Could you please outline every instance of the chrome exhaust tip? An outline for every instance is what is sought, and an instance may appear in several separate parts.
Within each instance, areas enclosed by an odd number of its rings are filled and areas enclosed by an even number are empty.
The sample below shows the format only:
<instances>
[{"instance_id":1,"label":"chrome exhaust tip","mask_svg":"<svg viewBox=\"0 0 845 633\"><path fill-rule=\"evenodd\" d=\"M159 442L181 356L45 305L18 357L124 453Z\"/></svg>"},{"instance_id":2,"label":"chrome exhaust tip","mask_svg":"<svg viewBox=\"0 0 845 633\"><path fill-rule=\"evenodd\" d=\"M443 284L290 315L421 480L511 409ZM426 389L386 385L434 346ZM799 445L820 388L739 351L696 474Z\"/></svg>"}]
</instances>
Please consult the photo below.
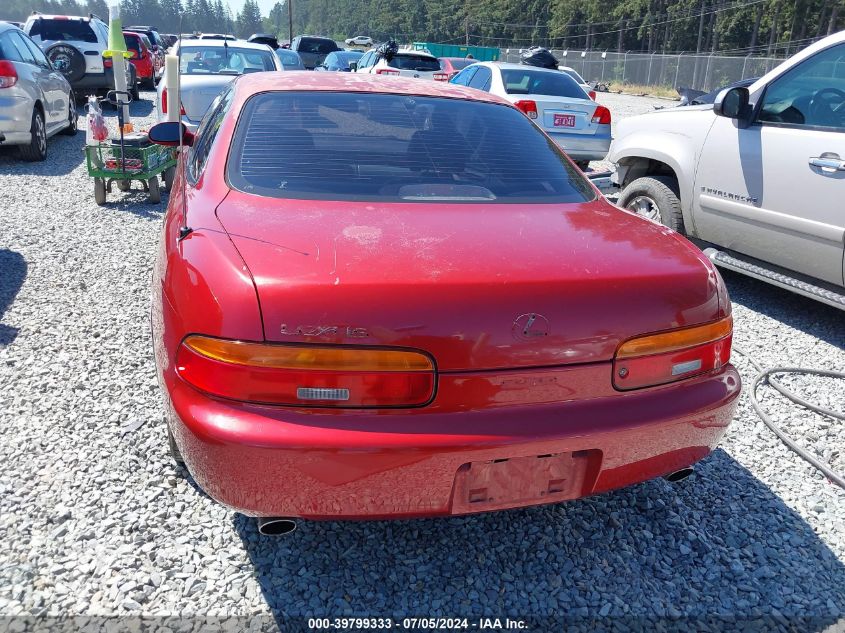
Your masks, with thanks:
<instances>
[{"instance_id":1,"label":"chrome exhaust tip","mask_svg":"<svg viewBox=\"0 0 845 633\"><path fill-rule=\"evenodd\" d=\"M257 524L259 533L265 536L281 536L289 534L296 530L297 525L295 520L291 518L281 517L258 517Z\"/></svg>"},{"instance_id":2,"label":"chrome exhaust tip","mask_svg":"<svg viewBox=\"0 0 845 633\"><path fill-rule=\"evenodd\" d=\"M677 483L684 480L690 476L695 472L693 468L687 467L674 472L664 476L664 479L671 483Z\"/></svg>"}]
</instances>

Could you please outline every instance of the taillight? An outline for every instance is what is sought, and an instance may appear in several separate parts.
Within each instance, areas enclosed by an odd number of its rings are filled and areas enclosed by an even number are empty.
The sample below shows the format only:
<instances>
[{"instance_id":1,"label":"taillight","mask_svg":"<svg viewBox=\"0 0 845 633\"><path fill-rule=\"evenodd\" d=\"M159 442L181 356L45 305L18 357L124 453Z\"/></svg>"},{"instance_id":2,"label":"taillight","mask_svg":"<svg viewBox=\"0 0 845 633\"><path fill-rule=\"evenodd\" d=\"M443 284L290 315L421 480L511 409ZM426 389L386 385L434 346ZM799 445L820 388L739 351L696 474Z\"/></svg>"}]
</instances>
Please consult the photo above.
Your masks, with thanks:
<instances>
[{"instance_id":1,"label":"taillight","mask_svg":"<svg viewBox=\"0 0 845 633\"><path fill-rule=\"evenodd\" d=\"M9 88L15 85L19 79L14 65L12 62L4 60L0 60L0 89L5 88Z\"/></svg>"},{"instance_id":2,"label":"taillight","mask_svg":"<svg viewBox=\"0 0 845 633\"><path fill-rule=\"evenodd\" d=\"M535 120L538 118L538 114L536 102L532 100L522 100L515 102L515 106L530 118L530 119Z\"/></svg>"},{"instance_id":3,"label":"taillight","mask_svg":"<svg viewBox=\"0 0 845 633\"><path fill-rule=\"evenodd\" d=\"M167 89L163 87L162 94L160 110L162 114L166 114L168 112L167 99ZM180 114L185 115L186 113L183 105L180 104Z\"/></svg>"},{"instance_id":4,"label":"taillight","mask_svg":"<svg viewBox=\"0 0 845 633\"><path fill-rule=\"evenodd\" d=\"M379 75L398 75L400 74L398 70L389 69L385 68L380 68L376 70L376 74Z\"/></svg>"},{"instance_id":5,"label":"taillight","mask_svg":"<svg viewBox=\"0 0 845 633\"><path fill-rule=\"evenodd\" d=\"M729 362L732 339L732 318L728 317L706 325L679 329L631 339L623 343L617 350L613 365L613 384L618 389L624 390L664 384L719 369Z\"/></svg>"},{"instance_id":6,"label":"taillight","mask_svg":"<svg viewBox=\"0 0 845 633\"><path fill-rule=\"evenodd\" d=\"M592 90L591 89L588 93L588 95L590 99L595 101L596 97L596 92Z\"/></svg>"},{"instance_id":7,"label":"taillight","mask_svg":"<svg viewBox=\"0 0 845 633\"><path fill-rule=\"evenodd\" d=\"M433 76L434 81L436 81L445 82L449 80L449 75L446 73L435 73Z\"/></svg>"},{"instance_id":8,"label":"taillight","mask_svg":"<svg viewBox=\"0 0 845 633\"><path fill-rule=\"evenodd\" d=\"M112 68L113 66L113 62L112 58L108 58L104 57L103 62L104 68Z\"/></svg>"},{"instance_id":9,"label":"taillight","mask_svg":"<svg viewBox=\"0 0 845 633\"><path fill-rule=\"evenodd\" d=\"M181 378L203 392L225 398L264 404L356 408L407 407L425 404L433 397L436 374L432 360L420 352L392 349L377 349L242 342L192 335L185 339L177 352L176 371Z\"/></svg>"},{"instance_id":10,"label":"taillight","mask_svg":"<svg viewBox=\"0 0 845 633\"><path fill-rule=\"evenodd\" d=\"M609 109L603 106L598 106L592 116L592 123L601 124L611 124L611 114Z\"/></svg>"}]
</instances>

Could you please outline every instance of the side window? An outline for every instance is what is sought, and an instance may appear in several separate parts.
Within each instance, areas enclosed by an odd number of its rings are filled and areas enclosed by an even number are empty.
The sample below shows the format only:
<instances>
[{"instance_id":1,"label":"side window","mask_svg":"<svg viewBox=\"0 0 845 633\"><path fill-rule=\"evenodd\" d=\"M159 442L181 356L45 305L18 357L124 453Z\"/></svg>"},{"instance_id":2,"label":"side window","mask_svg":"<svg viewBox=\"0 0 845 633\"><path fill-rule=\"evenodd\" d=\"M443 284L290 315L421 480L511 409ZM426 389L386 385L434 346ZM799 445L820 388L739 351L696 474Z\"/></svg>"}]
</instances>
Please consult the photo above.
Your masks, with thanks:
<instances>
[{"instance_id":1,"label":"side window","mask_svg":"<svg viewBox=\"0 0 845 633\"><path fill-rule=\"evenodd\" d=\"M478 70L470 80L467 86L481 90L489 90L492 78L492 74L489 68L479 65Z\"/></svg>"},{"instance_id":2,"label":"side window","mask_svg":"<svg viewBox=\"0 0 845 633\"><path fill-rule=\"evenodd\" d=\"M470 81L476 73L480 66L471 66L459 72L453 79L451 83L464 86L468 86Z\"/></svg>"},{"instance_id":3,"label":"side window","mask_svg":"<svg viewBox=\"0 0 845 633\"><path fill-rule=\"evenodd\" d=\"M12 40L13 32L11 31L7 31L0 36L0 59L17 62L22 62L23 59L18 49L14 44Z\"/></svg>"},{"instance_id":4,"label":"side window","mask_svg":"<svg viewBox=\"0 0 845 633\"><path fill-rule=\"evenodd\" d=\"M25 38L15 31L10 32L12 45L16 48L20 57L23 62L35 65L37 65L35 57L27 45Z\"/></svg>"},{"instance_id":5,"label":"side window","mask_svg":"<svg viewBox=\"0 0 845 633\"><path fill-rule=\"evenodd\" d=\"M52 69L52 65L38 46L33 41L26 37L17 34L19 38L23 40L35 59L37 64L47 69Z\"/></svg>"},{"instance_id":6,"label":"side window","mask_svg":"<svg viewBox=\"0 0 845 633\"><path fill-rule=\"evenodd\" d=\"M771 83L766 89L757 120L762 123L777 123L811 127L837 128L845 132L845 43L831 47L807 59Z\"/></svg>"},{"instance_id":7,"label":"side window","mask_svg":"<svg viewBox=\"0 0 845 633\"><path fill-rule=\"evenodd\" d=\"M230 87L215 98L208 111L198 127L195 141L188 164L188 178L195 183L202 172L219 129L232 101L233 91Z\"/></svg>"},{"instance_id":8,"label":"side window","mask_svg":"<svg viewBox=\"0 0 845 633\"><path fill-rule=\"evenodd\" d=\"M107 44L108 40L108 29L104 23L97 21L92 21L91 24L95 26L98 36L98 40L103 43Z\"/></svg>"},{"instance_id":9,"label":"side window","mask_svg":"<svg viewBox=\"0 0 845 633\"><path fill-rule=\"evenodd\" d=\"M368 67L373 56L373 52L368 52L363 56L359 62L359 68L362 69Z\"/></svg>"}]
</instances>

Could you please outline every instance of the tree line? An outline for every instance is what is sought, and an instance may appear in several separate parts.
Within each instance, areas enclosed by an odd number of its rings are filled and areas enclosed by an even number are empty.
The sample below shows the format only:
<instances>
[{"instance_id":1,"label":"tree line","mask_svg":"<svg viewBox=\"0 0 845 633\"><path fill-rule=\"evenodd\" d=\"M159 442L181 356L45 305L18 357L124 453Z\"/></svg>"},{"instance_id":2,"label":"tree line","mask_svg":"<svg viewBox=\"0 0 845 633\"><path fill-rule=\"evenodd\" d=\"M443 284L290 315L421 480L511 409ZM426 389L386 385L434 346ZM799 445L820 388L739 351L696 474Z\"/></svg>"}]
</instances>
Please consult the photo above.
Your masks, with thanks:
<instances>
[{"instance_id":1,"label":"tree line","mask_svg":"<svg viewBox=\"0 0 845 633\"><path fill-rule=\"evenodd\" d=\"M288 1L292 2L294 34L307 33L325 35L339 39L357 35L369 35L377 40L394 38L401 42L419 41L524 48L535 44L558 49L661 52L720 52L728 54L788 56L819 38L845 27L845 0L284 0L276 3L269 15L263 17L256 0L247 0L241 10L234 16L225 0L121 0L123 24L141 23L155 25L163 32L224 32L246 37L255 32L271 32L283 40L288 39ZM104 0L4 0L0 18L23 21L33 9L46 13L84 14L92 11L107 20L108 11Z\"/></svg>"}]
</instances>

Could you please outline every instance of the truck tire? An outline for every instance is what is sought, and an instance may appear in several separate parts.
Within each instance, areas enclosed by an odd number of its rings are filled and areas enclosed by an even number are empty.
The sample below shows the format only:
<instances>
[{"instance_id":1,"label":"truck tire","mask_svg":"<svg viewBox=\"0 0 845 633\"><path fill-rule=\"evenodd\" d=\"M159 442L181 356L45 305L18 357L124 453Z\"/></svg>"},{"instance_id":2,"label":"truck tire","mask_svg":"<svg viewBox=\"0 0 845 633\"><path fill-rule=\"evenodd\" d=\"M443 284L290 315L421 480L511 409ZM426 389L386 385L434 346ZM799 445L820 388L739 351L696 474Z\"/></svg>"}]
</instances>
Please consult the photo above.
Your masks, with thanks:
<instances>
[{"instance_id":1,"label":"truck tire","mask_svg":"<svg viewBox=\"0 0 845 633\"><path fill-rule=\"evenodd\" d=\"M73 45L65 42L58 42L48 47L45 51L45 55L50 61L55 69L62 73L68 82L72 84L82 79L86 72L86 65L85 58L81 52Z\"/></svg>"},{"instance_id":2,"label":"truck tire","mask_svg":"<svg viewBox=\"0 0 845 633\"><path fill-rule=\"evenodd\" d=\"M619 197L618 206L634 212L666 226L682 234L685 232L680 200L678 196L678 183L674 178L666 176L646 176L634 180L623 189Z\"/></svg>"}]
</instances>

